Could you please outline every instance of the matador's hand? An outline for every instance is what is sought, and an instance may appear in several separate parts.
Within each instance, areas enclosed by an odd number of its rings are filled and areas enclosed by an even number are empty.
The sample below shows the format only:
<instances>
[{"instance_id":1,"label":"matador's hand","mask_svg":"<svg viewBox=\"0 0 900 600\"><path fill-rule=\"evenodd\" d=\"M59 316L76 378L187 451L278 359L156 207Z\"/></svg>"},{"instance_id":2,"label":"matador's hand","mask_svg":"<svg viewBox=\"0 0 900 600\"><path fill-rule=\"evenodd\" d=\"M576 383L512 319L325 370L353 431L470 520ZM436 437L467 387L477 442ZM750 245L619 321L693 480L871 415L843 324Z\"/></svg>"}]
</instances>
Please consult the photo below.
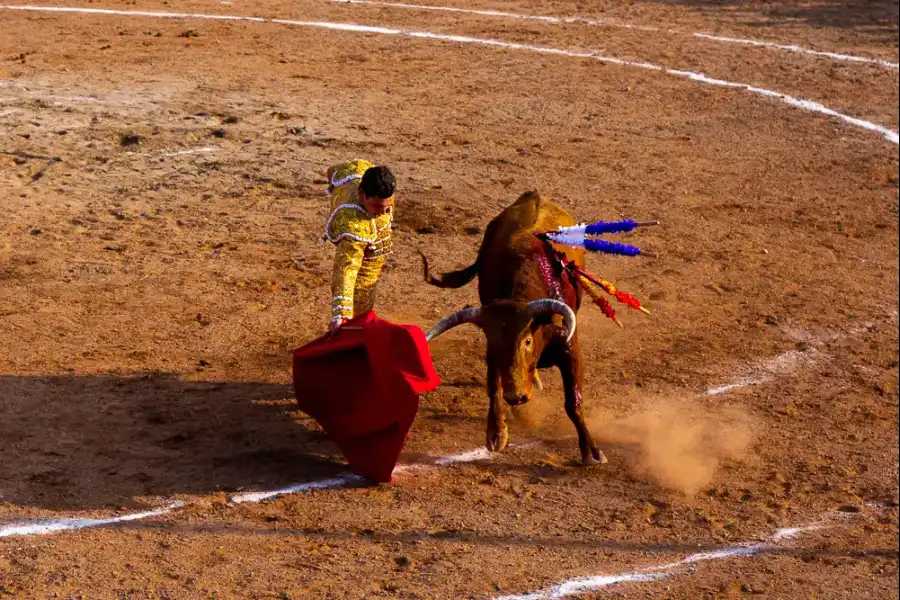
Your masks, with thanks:
<instances>
[{"instance_id":1,"label":"matador's hand","mask_svg":"<svg viewBox=\"0 0 900 600\"><path fill-rule=\"evenodd\" d=\"M331 320L329 324L329 334L334 334L350 319L347 319L342 317L338 317Z\"/></svg>"}]
</instances>

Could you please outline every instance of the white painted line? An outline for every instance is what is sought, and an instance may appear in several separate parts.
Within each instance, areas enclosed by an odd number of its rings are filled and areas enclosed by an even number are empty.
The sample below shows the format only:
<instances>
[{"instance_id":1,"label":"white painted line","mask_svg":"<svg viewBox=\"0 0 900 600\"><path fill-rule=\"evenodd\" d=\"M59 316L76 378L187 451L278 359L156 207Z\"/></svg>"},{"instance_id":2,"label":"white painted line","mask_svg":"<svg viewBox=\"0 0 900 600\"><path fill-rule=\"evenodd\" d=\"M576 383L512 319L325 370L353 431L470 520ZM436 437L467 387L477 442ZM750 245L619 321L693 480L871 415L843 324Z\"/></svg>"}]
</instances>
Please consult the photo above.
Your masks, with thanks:
<instances>
[{"instance_id":1,"label":"white painted line","mask_svg":"<svg viewBox=\"0 0 900 600\"><path fill-rule=\"evenodd\" d=\"M188 18L233 21L268 22L269 19L257 17L222 15L213 15L197 13L183 13L152 11L128 11L109 9L96 9L77 7L47 6L19 5L0 5L0 9L29 11L109 15L118 16L137 16L161 18L184 19Z\"/></svg>"},{"instance_id":2,"label":"white painted line","mask_svg":"<svg viewBox=\"0 0 900 600\"><path fill-rule=\"evenodd\" d=\"M266 492L254 492L231 497L230 503L260 502L281 495L307 491L317 489L337 488L360 484L366 482L365 478L352 474L319 481L298 484L278 490ZM426 470L441 466L487 460L493 455L484 447L455 455L438 458L432 463L421 463L401 465L397 465L393 471L395 475L406 472ZM517 445L510 444L509 448L525 448L540 445L539 441Z\"/></svg>"},{"instance_id":3,"label":"white painted line","mask_svg":"<svg viewBox=\"0 0 900 600\"><path fill-rule=\"evenodd\" d=\"M723 36L718 36L702 33L692 33L694 37L727 43L730 43L777 49L785 51L835 59L843 61L873 64L883 67L895 70L900 69L900 63L896 63L889 61L858 56L825 51L818 51L794 45L788 45L751 39L741 38L735 38Z\"/></svg>"},{"instance_id":4,"label":"white painted line","mask_svg":"<svg viewBox=\"0 0 900 600\"><path fill-rule=\"evenodd\" d=\"M166 514L192 504L187 502L173 502L164 507L153 510L104 519L64 518L39 521L35 523L17 523L0 527L0 537L42 535L66 531L105 526L125 522L145 519ZM234 496L229 500L229 504L259 503L278 496L321 489L330 489L346 487L351 485L365 483L366 479L354 474L347 475L321 480L301 483L277 490L245 493ZM431 469L440 466L472 462L491 458L491 453L482 447L468 452L439 458L432 464L422 464L400 465L395 469L394 473ZM536 442L519 446L526 447L536 445Z\"/></svg>"},{"instance_id":5,"label":"white painted line","mask_svg":"<svg viewBox=\"0 0 900 600\"><path fill-rule=\"evenodd\" d=\"M139 11L130 11L65 7L17 6L0 5L0 9L34 11L62 12L181 19L201 19L271 23L352 32L402 36L467 44L474 44L560 56L590 59L621 66L651 70L705 84L743 90L750 93L779 100L791 106L838 119L852 125L876 132L895 145L900 145L900 136L897 132L883 126L838 112L814 101L801 99L779 92L736 82L712 78L700 73L668 68L644 62L639 62L598 55L592 52L581 52L481 38L351 24L324 22L313 22L241 16Z\"/></svg>"},{"instance_id":6,"label":"white painted line","mask_svg":"<svg viewBox=\"0 0 900 600\"><path fill-rule=\"evenodd\" d=\"M83 529L139 520L163 515L183 506L183 503L173 503L169 506L149 511L129 514L117 517L102 519L69 518L41 521L29 524L20 523L0 528L0 538L11 536L44 535L63 531Z\"/></svg>"},{"instance_id":7,"label":"white painted line","mask_svg":"<svg viewBox=\"0 0 900 600\"><path fill-rule=\"evenodd\" d=\"M771 380L777 375L792 372L802 365L814 363L824 359L824 357L816 348L804 351L789 351L747 369L747 373L731 383L711 388L704 393L708 396L718 395L734 389L765 383Z\"/></svg>"},{"instance_id":8,"label":"white painted line","mask_svg":"<svg viewBox=\"0 0 900 600\"><path fill-rule=\"evenodd\" d=\"M711 388L706 391L706 395L718 395L736 389L752 385L763 383L766 380L746 380L735 383L728 384L717 387Z\"/></svg>"},{"instance_id":9,"label":"white painted line","mask_svg":"<svg viewBox=\"0 0 900 600\"><path fill-rule=\"evenodd\" d=\"M202 147L198 148L177 151L163 152L125 152L124 156L129 158L150 157L156 157L160 158L165 157L175 157L214 152L215 152L221 149L217 147Z\"/></svg>"},{"instance_id":10,"label":"white painted line","mask_svg":"<svg viewBox=\"0 0 900 600\"><path fill-rule=\"evenodd\" d=\"M229 503L235 504L248 503L258 503L276 497L283 495L320 489L338 488L365 482L365 478L351 474L345 476L299 484L273 491L247 493L235 496L230 499Z\"/></svg>"},{"instance_id":11,"label":"white painted line","mask_svg":"<svg viewBox=\"0 0 900 600\"><path fill-rule=\"evenodd\" d=\"M658 27L637 25L601 20L594 20L581 17L559 17L543 15L536 15L484 9L468 9L438 5L424 5L389 2L380 2L369 0L325 0L333 3L370 5L391 8L398 8L471 14L522 20L532 20L557 24L583 24L595 26L606 26L647 31L664 31Z\"/></svg>"},{"instance_id":12,"label":"white painted line","mask_svg":"<svg viewBox=\"0 0 900 600\"><path fill-rule=\"evenodd\" d=\"M772 535L771 540L775 542L789 539L793 539L806 532L822 529L825 527L824 523L815 523L804 527L784 528L777 531Z\"/></svg>"},{"instance_id":13,"label":"white painted line","mask_svg":"<svg viewBox=\"0 0 900 600\"><path fill-rule=\"evenodd\" d=\"M651 26L645 26L606 20L599 20L580 17L562 17L516 13L491 10L468 9L436 5L424 5L366 0L325 0L332 3L368 5L393 8L461 13L524 20L531 20L556 24L580 24L592 26L599 26L687 35L716 42L756 46L844 61L872 64L895 70L900 69L900 64L884 60L832 52L814 50L791 44L782 44L753 39L720 36L697 32L691 33Z\"/></svg>"},{"instance_id":14,"label":"white painted line","mask_svg":"<svg viewBox=\"0 0 900 600\"><path fill-rule=\"evenodd\" d=\"M668 577L664 574L650 573L626 573L618 575L603 576L575 579L564 582L546 590L518 596L509 596L495 597L495 600L534 600L555 599L596 590L616 584L654 581Z\"/></svg>"},{"instance_id":15,"label":"white painted line","mask_svg":"<svg viewBox=\"0 0 900 600\"><path fill-rule=\"evenodd\" d=\"M825 343L849 337L853 338L871 330L877 322L888 321L894 325L899 315L897 311L891 309L889 318L865 323L851 328L845 332L833 332L817 335L802 329L785 328L786 332L797 341L803 342L812 347L802 351L792 350L743 369L738 373L739 377L730 383L706 389L705 395L710 396L718 395L739 388L766 383L779 375L790 373L801 367L822 362L831 358L819 350Z\"/></svg>"},{"instance_id":16,"label":"white painted line","mask_svg":"<svg viewBox=\"0 0 900 600\"><path fill-rule=\"evenodd\" d=\"M599 576L569 580L541 591L519 595L513 595L497 597L493 600L555 600L569 596L591 592L617 584L654 581L668 578L676 575L678 570L701 562L741 557L750 557L775 548L777 543L794 538L803 533L820 529L825 526L821 521L807 526L779 530L762 542L738 544L718 550L690 555L676 562L652 566L621 574Z\"/></svg>"},{"instance_id":17,"label":"white painted line","mask_svg":"<svg viewBox=\"0 0 900 600\"><path fill-rule=\"evenodd\" d=\"M492 457L492 453L482 446L474 450L454 456L445 457L437 460L434 465L443 466L452 464L473 462L481 460L486 460ZM509 448L516 448L531 447L539 444L539 442L529 443L530 444L515 445L511 444Z\"/></svg>"},{"instance_id":18,"label":"white painted line","mask_svg":"<svg viewBox=\"0 0 900 600\"><path fill-rule=\"evenodd\" d=\"M215 147L201 147L201 148L178 151L166 153L162 154L163 157L171 157L203 153L215 152L219 149Z\"/></svg>"}]
</instances>

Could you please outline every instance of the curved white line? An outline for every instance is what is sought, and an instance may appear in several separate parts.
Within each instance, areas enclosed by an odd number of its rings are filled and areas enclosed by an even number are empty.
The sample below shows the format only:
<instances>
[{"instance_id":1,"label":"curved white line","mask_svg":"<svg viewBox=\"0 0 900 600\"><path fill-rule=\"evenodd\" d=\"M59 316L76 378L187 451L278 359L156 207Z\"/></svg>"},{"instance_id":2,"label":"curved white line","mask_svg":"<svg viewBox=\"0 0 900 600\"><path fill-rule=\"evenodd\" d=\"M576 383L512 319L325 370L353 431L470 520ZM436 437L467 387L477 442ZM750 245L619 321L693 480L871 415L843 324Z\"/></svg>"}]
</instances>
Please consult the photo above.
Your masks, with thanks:
<instances>
[{"instance_id":1,"label":"curved white line","mask_svg":"<svg viewBox=\"0 0 900 600\"><path fill-rule=\"evenodd\" d=\"M66 531L105 526L125 522L145 519L166 514L192 504L184 502L172 502L166 506L157 509L104 519L63 518L27 523L20 522L0 527L0 537L43 535ZM321 480L306 482L271 491L250 492L233 496L229 499L229 504L258 503L279 496L322 489L332 489L358 485L367 481L362 477L351 473L349 474ZM432 463L419 463L400 465L394 468L394 473L428 470L439 467L491 459L491 453L482 447L474 450L455 455L440 457ZM537 445L537 441L509 447L525 448Z\"/></svg>"},{"instance_id":2,"label":"curved white line","mask_svg":"<svg viewBox=\"0 0 900 600\"><path fill-rule=\"evenodd\" d=\"M708 389L704 395L711 396L718 395L739 388L766 383L779 374L790 372L805 364L811 364L826 358L815 348L804 351L791 350L750 368L747 373L733 382Z\"/></svg>"},{"instance_id":3,"label":"curved white line","mask_svg":"<svg viewBox=\"0 0 900 600\"><path fill-rule=\"evenodd\" d=\"M698 32L685 32L657 27L578 17L562 17L516 13L504 11L450 7L438 5L425 5L367 0L325 0L334 3L368 5L393 8L462 13L522 20L530 20L558 24L580 24L592 26L602 26L647 31L661 32L671 34L681 34L723 43L728 43L770 48L785 51L851 62L868 63L895 70L900 69L900 64L884 60L832 52L814 50L791 44L781 44L754 39L719 36Z\"/></svg>"},{"instance_id":4,"label":"curved white line","mask_svg":"<svg viewBox=\"0 0 900 600\"><path fill-rule=\"evenodd\" d=\"M675 575L677 569L690 566L700 562L740 557L750 557L774 548L776 543L797 536L801 533L817 530L825 526L821 521L802 527L778 530L764 541L755 543L743 543L713 551L690 555L676 562L644 568L629 573L573 579L553 586L547 589L522 595L514 595L495 597L494 600L557 600L572 595L586 593L620 583L646 582L664 579Z\"/></svg>"},{"instance_id":5,"label":"curved white line","mask_svg":"<svg viewBox=\"0 0 900 600\"><path fill-rule=\"evenodd\" d=\"M179 151L170 152L162 154L163 157L172 157L188 155L202 153L206 153L215 152L219 149L215 147L202 147L200 148L183 150Z\"/></svg>"},{"instance_id":6,"label":"curved white line","mask_svg":"<svg viewBox=\"0 0 900 600\"><path fill-rule=\"evenodd\" d=\"M112 518L101 519L68 518L43 521L30 524L19 524L0 528L0 537L35 535L44 535L69 530L75 530L102 526L143 519L163 515L183 506L183 503L174 503L169 506L149 511L134 513Z\"/></svg>"},{"instance_id":7,"label":"curved white line","mask_svg":"<svg viewBox=\"0 0 900 600\"><path fill-rule=\"evenodd\" d=\"M735 38L724 36L717 36L698 32L692 33L694 37L727 43L765 47L782 50L789 52L805 54L845 61L872 64L887 68L896 70L900 69L900 63L896 63L889 61L826 51L818 51L791 44L789 45L744 38Z\"/></svg>"},{"instance_id":8,"label":"curved white line","mask_svg":"<svg viewBox=\"0 0 900 600\"><path fill-rule=\"evenodd\" d=\"M271 491L246 493L232 497L228 502L232 504L253 503L258 503L268 499L283 495L320 489L327 489L344 487L365 482L365 478L350 473L349 475L327 479L297 484L289 487Z\"/></svg>"},{"instance_id":9,"label":"curved white line","mask_svg":"<svg viewBox=\"0 0 900 600\"><path fill-rule=\"evenodd\" d=\"M843 114L814 101L797 98L787 94L742 83L712 78L700 73L669 68L643 62L638 62L598 55L592 52L581 52L480 38L352 24L263 18L228 15L215 15L195 13L179 13L148 11L132 11L67 7L21 6L6 6L0 5L0 9L32 11L79 13L178 19L196 19L261 22L353 32L401 36L469 44L483 45L550 55L592 59L611 64L656 71L710 85L740 89L754 94L778 99L791 106L833 117L855 126L879 133L893 144L900 145L900 135L895 131L877 124Z\"/></svg>"}]
</instances>

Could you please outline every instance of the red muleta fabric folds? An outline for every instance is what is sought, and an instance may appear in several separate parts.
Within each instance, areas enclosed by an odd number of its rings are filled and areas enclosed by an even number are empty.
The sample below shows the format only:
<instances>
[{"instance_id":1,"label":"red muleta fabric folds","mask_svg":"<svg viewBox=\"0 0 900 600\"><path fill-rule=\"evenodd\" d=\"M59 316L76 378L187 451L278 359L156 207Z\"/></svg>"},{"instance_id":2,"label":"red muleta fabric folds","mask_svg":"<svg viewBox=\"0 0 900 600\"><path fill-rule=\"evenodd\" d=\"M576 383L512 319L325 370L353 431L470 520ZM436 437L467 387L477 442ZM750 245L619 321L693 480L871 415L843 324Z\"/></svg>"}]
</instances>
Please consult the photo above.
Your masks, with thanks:
<instances>
[{"instance_id":1,"label":"red muleta fabric folds","mask_svg":"<svg viewBox=\"0 0 900 600\"><path fill-rule=\"evenodd\" d=\"M293 352L293 381L299 408L318 422L343 453L353 472L379 482L389 482L417 412L420 395L435 390L441 382L434 368L424 332L416 326L395 324L379 318L373 310L350 321L333 336L323 336Z\"/></svg>"}]
</instances>

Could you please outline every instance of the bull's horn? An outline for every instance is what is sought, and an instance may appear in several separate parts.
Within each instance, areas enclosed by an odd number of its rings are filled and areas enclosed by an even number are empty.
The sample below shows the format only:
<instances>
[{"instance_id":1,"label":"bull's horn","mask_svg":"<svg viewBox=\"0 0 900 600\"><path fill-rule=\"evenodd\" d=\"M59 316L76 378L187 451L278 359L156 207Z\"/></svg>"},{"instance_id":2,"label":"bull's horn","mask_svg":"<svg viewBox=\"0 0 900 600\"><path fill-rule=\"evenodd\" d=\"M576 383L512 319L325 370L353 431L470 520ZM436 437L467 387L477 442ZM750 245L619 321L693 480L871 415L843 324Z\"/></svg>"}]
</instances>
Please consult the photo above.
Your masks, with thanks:
<instances>
[{"instance_id":1,"label":"bull's horn","mask_svg":"<svg viewBox=\"0 0 900 600\"><path fill-rule=\"evenodd\" d=\"M426 338L429 342L451 329L460 325L468 323L472 323L477 325L482 313L482 309L475 307L466 307L446 317L440 321L426 334Z\"/></svg>"},{"instance_id":2,"label":"bull's horn","mask_svg":"<svg viewBox=\"0 0 900 600\"><path fill-rule=\"evenodd\" d=\"M564 326L567 331L567 342L571 341L576 329L577 321L576 315L573 309L565 303L561 301L553 299L541 299L529 303L526 310L533 317L554 314L558 314L562 316L564 320Z\"/></svg>"}]
</instances>

